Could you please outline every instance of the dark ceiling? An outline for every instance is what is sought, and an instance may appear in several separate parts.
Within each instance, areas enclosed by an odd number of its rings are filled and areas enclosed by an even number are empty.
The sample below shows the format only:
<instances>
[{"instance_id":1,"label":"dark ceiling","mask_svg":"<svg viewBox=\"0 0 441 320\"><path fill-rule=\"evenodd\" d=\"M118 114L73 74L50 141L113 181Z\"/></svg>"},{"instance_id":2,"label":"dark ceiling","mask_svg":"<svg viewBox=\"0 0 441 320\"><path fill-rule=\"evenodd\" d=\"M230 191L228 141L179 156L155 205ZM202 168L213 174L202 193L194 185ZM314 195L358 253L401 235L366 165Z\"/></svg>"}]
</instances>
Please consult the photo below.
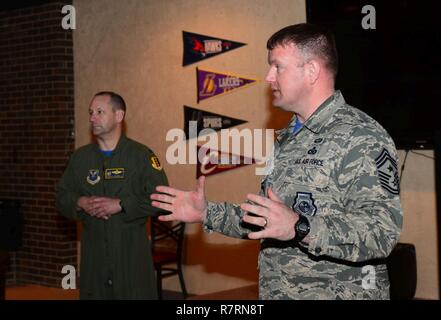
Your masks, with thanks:
<instances>
[{"instance_id":1,"label":"dark ceiling","mask_svg":"<svg viewBox=\"0 0 441 320\"><path fill-rule=\"evenodd\" d=\"M0 1L0 11L12 10L41 5L42 4L46 4L56 2L64 2L61 0L31 0L16 0L14 1L10 0L6 0L4 1Z\"/></svg>"}]
</instances>

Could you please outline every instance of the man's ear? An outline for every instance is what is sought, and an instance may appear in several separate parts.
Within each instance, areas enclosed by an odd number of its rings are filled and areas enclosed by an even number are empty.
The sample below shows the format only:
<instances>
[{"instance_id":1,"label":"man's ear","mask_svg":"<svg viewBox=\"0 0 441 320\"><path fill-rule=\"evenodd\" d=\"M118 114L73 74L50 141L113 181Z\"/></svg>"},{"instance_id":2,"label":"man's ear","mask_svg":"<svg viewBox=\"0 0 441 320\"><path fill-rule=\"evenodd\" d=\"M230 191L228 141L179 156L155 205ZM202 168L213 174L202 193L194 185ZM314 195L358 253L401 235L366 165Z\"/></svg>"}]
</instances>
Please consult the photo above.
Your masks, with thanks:
<instances>
[{"instance_id":1,"label":"man's ear","mask_svg":"<svg viewBox=\"0 0 441 320\"><path fill-rule=\"evenodd\" d=\"M321 69L321 65L317 60L313 59L312 59L307 63L306 68L307 75L311 84L314 84L318 79L320 75Z\"/></svg>"},{"instance_id":2,"label":"man's ear","mask_svg":"<svg viewBox=\"0 0 441 320\"><path fill-rule=\"evenodd\" d=\"M122 110L116 110L116 117L118 122L122 122L124 118L125 112Z\"/></svg>"}]
</instances>

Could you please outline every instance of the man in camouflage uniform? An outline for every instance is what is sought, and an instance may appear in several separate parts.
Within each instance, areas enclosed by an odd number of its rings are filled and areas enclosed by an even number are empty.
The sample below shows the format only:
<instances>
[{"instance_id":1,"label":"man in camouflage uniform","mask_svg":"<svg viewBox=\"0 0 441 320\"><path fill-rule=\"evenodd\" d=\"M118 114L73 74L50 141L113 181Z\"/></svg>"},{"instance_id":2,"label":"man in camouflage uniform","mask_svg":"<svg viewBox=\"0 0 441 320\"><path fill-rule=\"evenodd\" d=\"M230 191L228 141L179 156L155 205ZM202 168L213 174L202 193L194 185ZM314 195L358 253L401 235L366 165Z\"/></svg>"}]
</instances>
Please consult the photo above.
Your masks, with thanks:
<instances>
[{"instance_id":1,"label":"man in camouflage uniform","mask_svg":"<svg viewBox=\"0 0 441 320\"><path fill-rule=\"evenodd\" d=\"M206 202L204 194L204 177L200 178L196 192L186 192L166 187L156 188L167 195L152 194L153 205L172 212L170 216L160 217L164 220L178 219L190 222L203 222L206 231L217 231L229 236L262 239L259 259L260 277L259 297L263 299L389 299L389 279L384 261L398 240L402 224L402 211L400 203L396 148L389 135L377 122L361 111L346 104L341 93L333 89L337 68L337 55L333 38L327 31L311 24L299 24L279 30L268 41L270 69L266 78L273 92L273 105L295 113L290 123L278 136L271 165L274 169L263 179L261 195L249 194L247 202L240 205ZM256 226L264 227L256 230Z\"/></svg>"}]
</instances>

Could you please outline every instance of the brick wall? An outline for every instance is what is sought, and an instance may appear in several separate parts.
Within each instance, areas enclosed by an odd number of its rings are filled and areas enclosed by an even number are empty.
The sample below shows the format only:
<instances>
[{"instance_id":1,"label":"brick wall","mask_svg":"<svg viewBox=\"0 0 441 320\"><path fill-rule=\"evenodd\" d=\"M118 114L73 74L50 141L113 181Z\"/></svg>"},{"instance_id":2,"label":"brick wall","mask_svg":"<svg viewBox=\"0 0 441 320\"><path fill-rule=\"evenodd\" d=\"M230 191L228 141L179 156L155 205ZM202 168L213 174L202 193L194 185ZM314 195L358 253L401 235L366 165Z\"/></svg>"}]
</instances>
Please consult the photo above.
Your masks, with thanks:
<instances>
[{"instance_id":1,"label":"brick wall","mask_svg":"<svg viewBox=\"0 0 441 320\"><path fill-rule=\"evenodd\" d=\"M18 199L21 203L21 211L25 220L22 248L11 253L11 262L8 274L8 284L32 283L53 286L60 286L62 277L61 270L64 264L76 265L77 250L76 243L76 224L61 217L54 208L54 187L61 175L68 159L74 148L73 130L74 120L73 46L72 37L72 30L64 30L61 26L62 13L61 8L70 1L59 2L0 11L0 198Z\"/></svg>"}]
</instances>

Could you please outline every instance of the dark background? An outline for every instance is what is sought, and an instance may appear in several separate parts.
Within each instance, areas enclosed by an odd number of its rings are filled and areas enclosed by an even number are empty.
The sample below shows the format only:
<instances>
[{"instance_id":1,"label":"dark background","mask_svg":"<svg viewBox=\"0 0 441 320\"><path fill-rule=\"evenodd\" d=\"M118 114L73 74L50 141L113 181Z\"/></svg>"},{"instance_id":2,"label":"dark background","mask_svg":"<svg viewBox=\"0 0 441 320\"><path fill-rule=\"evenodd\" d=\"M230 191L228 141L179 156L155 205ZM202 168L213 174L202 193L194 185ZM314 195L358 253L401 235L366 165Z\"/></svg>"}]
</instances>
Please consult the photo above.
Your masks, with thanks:
<instances>
[{"instance_id":1,"label":"dark background","mask_svg":"<svg viewBox=\"0 0 441 320\"><path fill-rule=\"evenodd\" d=\"M441 129L440 121L438 116L441 102L441 5L436 1L396 0L371 0L367 1L357 0L307 0L307 18L308 22L324 25L332 30L335 34L340 61L340 67L337 79L336 88L341 90L348 103L364 111L381 123L391 135L399 149L434 149L433 137L436 131ZM361 23L363 18L362 7L368 4L376 8L376 29L363 30Z\"/></svg>"}]
</instances>

